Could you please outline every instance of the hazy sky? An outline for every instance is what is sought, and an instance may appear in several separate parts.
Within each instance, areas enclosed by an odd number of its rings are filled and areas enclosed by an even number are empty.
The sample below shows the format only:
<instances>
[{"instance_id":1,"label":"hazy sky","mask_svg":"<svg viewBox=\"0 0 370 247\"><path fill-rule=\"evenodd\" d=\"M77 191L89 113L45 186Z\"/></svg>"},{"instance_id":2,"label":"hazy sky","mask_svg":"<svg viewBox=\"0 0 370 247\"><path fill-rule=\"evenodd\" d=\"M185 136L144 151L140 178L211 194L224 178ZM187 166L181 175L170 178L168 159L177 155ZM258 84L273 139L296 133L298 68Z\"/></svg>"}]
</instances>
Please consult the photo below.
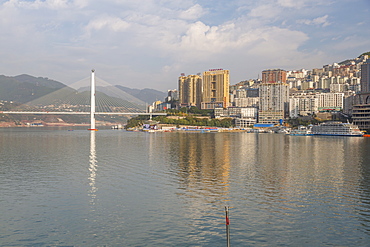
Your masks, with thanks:
<instances>
[{"instance_id":1,"label":"hazy sky","mask_svg":"<svg viewBox=\"0 0 370 247\"><path fill-rule=\"evenodd\" d=\"M163 91L177 88L177 80L181 73L194 74L211 69L229 69L231 84L248 79L257 78L264 69L279 68L289 70L310 69L356 57L364 52L370 51L370 0L207 0L19 0L0 0L0 74L11 76L25 73L35 76L47 77L64 83L68 85L90 76L90 70L94 67L97 76L113 85L117 84L133 88L151 88Z\"/></svg>"}]
</instances>

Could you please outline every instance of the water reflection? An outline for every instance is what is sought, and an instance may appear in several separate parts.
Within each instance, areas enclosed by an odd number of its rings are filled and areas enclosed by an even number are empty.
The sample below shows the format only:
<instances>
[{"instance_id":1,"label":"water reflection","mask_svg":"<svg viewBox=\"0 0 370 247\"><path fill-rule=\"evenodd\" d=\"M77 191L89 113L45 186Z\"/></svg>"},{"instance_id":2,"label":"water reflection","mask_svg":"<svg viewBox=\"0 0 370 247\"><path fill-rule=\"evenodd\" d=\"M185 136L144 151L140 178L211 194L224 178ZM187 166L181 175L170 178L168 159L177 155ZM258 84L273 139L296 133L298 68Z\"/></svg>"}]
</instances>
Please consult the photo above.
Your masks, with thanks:
<instances>
[{"instance_id":1,"label":"water reflection","mask_svg":"<svg viewBox=\"0 0 370 247\"><path fill-rule=\"evenodd\" d=\"M361 154L362 160L360 174L361 172L360 180L360 184L359 191L361 204L357 204L356 207L358 208L359 212L358 216L364 228L364 232L370 236L370 179L370 158L369 154L370 142L370 138L366 138L365 145L361 145Z\"/></svg>"},{"instance_id":2,"label":"water reflection","mask_svg":"<svg viewBox=\"0 0 370 247\"><path fill-rule=\"evenodd\" d=\"M93 206L94 205L96 200L96 191L97 193L96 180L97 165L96 152L96 140L95 142L96 132L94 131L90 131L90 147L89 166L89 173L90 171L89 178L89 183L90 189L88 193L90 197L90 202Z\"/></svg>"},{"instance_id":3,"label":"water reflection","mask_svg":"<svg viewBox=\"0 0 370 247\"><path fill-rule=\"evenodd\" d=\"M178 153L178 170L182 189L186 191L196 193L206 200L214 200L214 196L227 195L229 189L230 167L230 135L216 134L209 133L207 134L198 134L185 133L177 135L177 141L178 145L176 149Z\"/></svg>"},{"instance_id":4,"label":"water reflection","mask_svg":"<svg viewBox=\"0 0 370 247\"><path fill-rule=\"evenodd\" d=\"M0 129L1 159L0 185L2 194L0 212L2 222L0 242L5 246L40 246L45 244L63 246L120 246L138 246L148 243L158 246L220 246L224 241L224 205L231 205L231 241L233 246L367 246L370 240L370 138L299 137L273 134L231 133L154 133L108 131L90 132L44 131L31 129L9 134Z\"/></svg>"}]
</instances>

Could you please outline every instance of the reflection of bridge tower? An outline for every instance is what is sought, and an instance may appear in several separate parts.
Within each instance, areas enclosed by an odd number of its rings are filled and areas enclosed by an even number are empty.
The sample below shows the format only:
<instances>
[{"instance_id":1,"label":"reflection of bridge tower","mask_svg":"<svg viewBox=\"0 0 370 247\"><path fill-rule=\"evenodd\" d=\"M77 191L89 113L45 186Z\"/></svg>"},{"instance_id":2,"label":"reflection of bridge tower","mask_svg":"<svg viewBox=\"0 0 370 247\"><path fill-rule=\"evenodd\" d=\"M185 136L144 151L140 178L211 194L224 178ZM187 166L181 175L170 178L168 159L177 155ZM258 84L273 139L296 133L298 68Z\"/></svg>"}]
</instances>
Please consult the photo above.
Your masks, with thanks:
<instances>
[{"instance_id":1,"label":"reflection of bridge tower","mask_svg":"<svg viewBox=\"0 0 370 247\"><path fill-rule=\"evenodd\" d=\"M96 151L95 132L91 131L90 134L90 147L89 166L89 172L90 170L89 179L89 184L90 186L89 195L91 198L91 200L90 201L93 206L95 204L96 194L97 190L96 183L97 164Z\"/></svg>"}]
</instances>

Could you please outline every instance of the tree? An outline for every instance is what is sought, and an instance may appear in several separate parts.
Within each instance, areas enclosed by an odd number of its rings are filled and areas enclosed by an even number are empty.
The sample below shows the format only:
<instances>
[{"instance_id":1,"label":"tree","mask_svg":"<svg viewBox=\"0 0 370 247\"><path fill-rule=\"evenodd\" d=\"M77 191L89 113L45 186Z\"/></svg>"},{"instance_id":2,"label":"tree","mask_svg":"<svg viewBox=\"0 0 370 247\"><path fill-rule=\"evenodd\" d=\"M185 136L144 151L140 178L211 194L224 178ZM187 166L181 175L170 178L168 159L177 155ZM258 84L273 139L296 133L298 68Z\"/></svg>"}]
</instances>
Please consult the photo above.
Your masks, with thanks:
<instances>
[{"instance_id":1,"label":"tree","mask_svg":"<svg viewBox=\"0 0 370 247\"><path fill-rule=\"evenodd\" d=\"M128 120L126 125L125 128L125 129L132 128L142 125L144 121L149 119L149 116L138 116L133 118L132 118Z\"/></svg>"}]
</instances>

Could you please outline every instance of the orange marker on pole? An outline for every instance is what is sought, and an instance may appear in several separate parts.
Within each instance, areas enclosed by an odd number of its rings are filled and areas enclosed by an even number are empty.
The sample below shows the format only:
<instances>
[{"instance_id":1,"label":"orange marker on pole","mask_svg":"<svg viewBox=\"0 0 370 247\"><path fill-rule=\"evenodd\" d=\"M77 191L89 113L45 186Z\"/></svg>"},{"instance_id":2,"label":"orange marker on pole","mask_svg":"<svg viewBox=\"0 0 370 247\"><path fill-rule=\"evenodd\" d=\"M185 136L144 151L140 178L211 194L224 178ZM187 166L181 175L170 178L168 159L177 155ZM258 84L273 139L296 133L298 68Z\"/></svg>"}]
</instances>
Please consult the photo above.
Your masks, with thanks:
<instances>
[{"instance_id":1,"label":"orange marker on pole","mask_svg":"<svg viewBox=\"0 0 370 247\"><path fill-rule=\"evenodd\" d=\"M225 206L226 222L226 231L227 243L227 247L230 247L230 231L229 224L230 226L229 213L229 207L227 206Z\"/></svg>"}]
</instances>

